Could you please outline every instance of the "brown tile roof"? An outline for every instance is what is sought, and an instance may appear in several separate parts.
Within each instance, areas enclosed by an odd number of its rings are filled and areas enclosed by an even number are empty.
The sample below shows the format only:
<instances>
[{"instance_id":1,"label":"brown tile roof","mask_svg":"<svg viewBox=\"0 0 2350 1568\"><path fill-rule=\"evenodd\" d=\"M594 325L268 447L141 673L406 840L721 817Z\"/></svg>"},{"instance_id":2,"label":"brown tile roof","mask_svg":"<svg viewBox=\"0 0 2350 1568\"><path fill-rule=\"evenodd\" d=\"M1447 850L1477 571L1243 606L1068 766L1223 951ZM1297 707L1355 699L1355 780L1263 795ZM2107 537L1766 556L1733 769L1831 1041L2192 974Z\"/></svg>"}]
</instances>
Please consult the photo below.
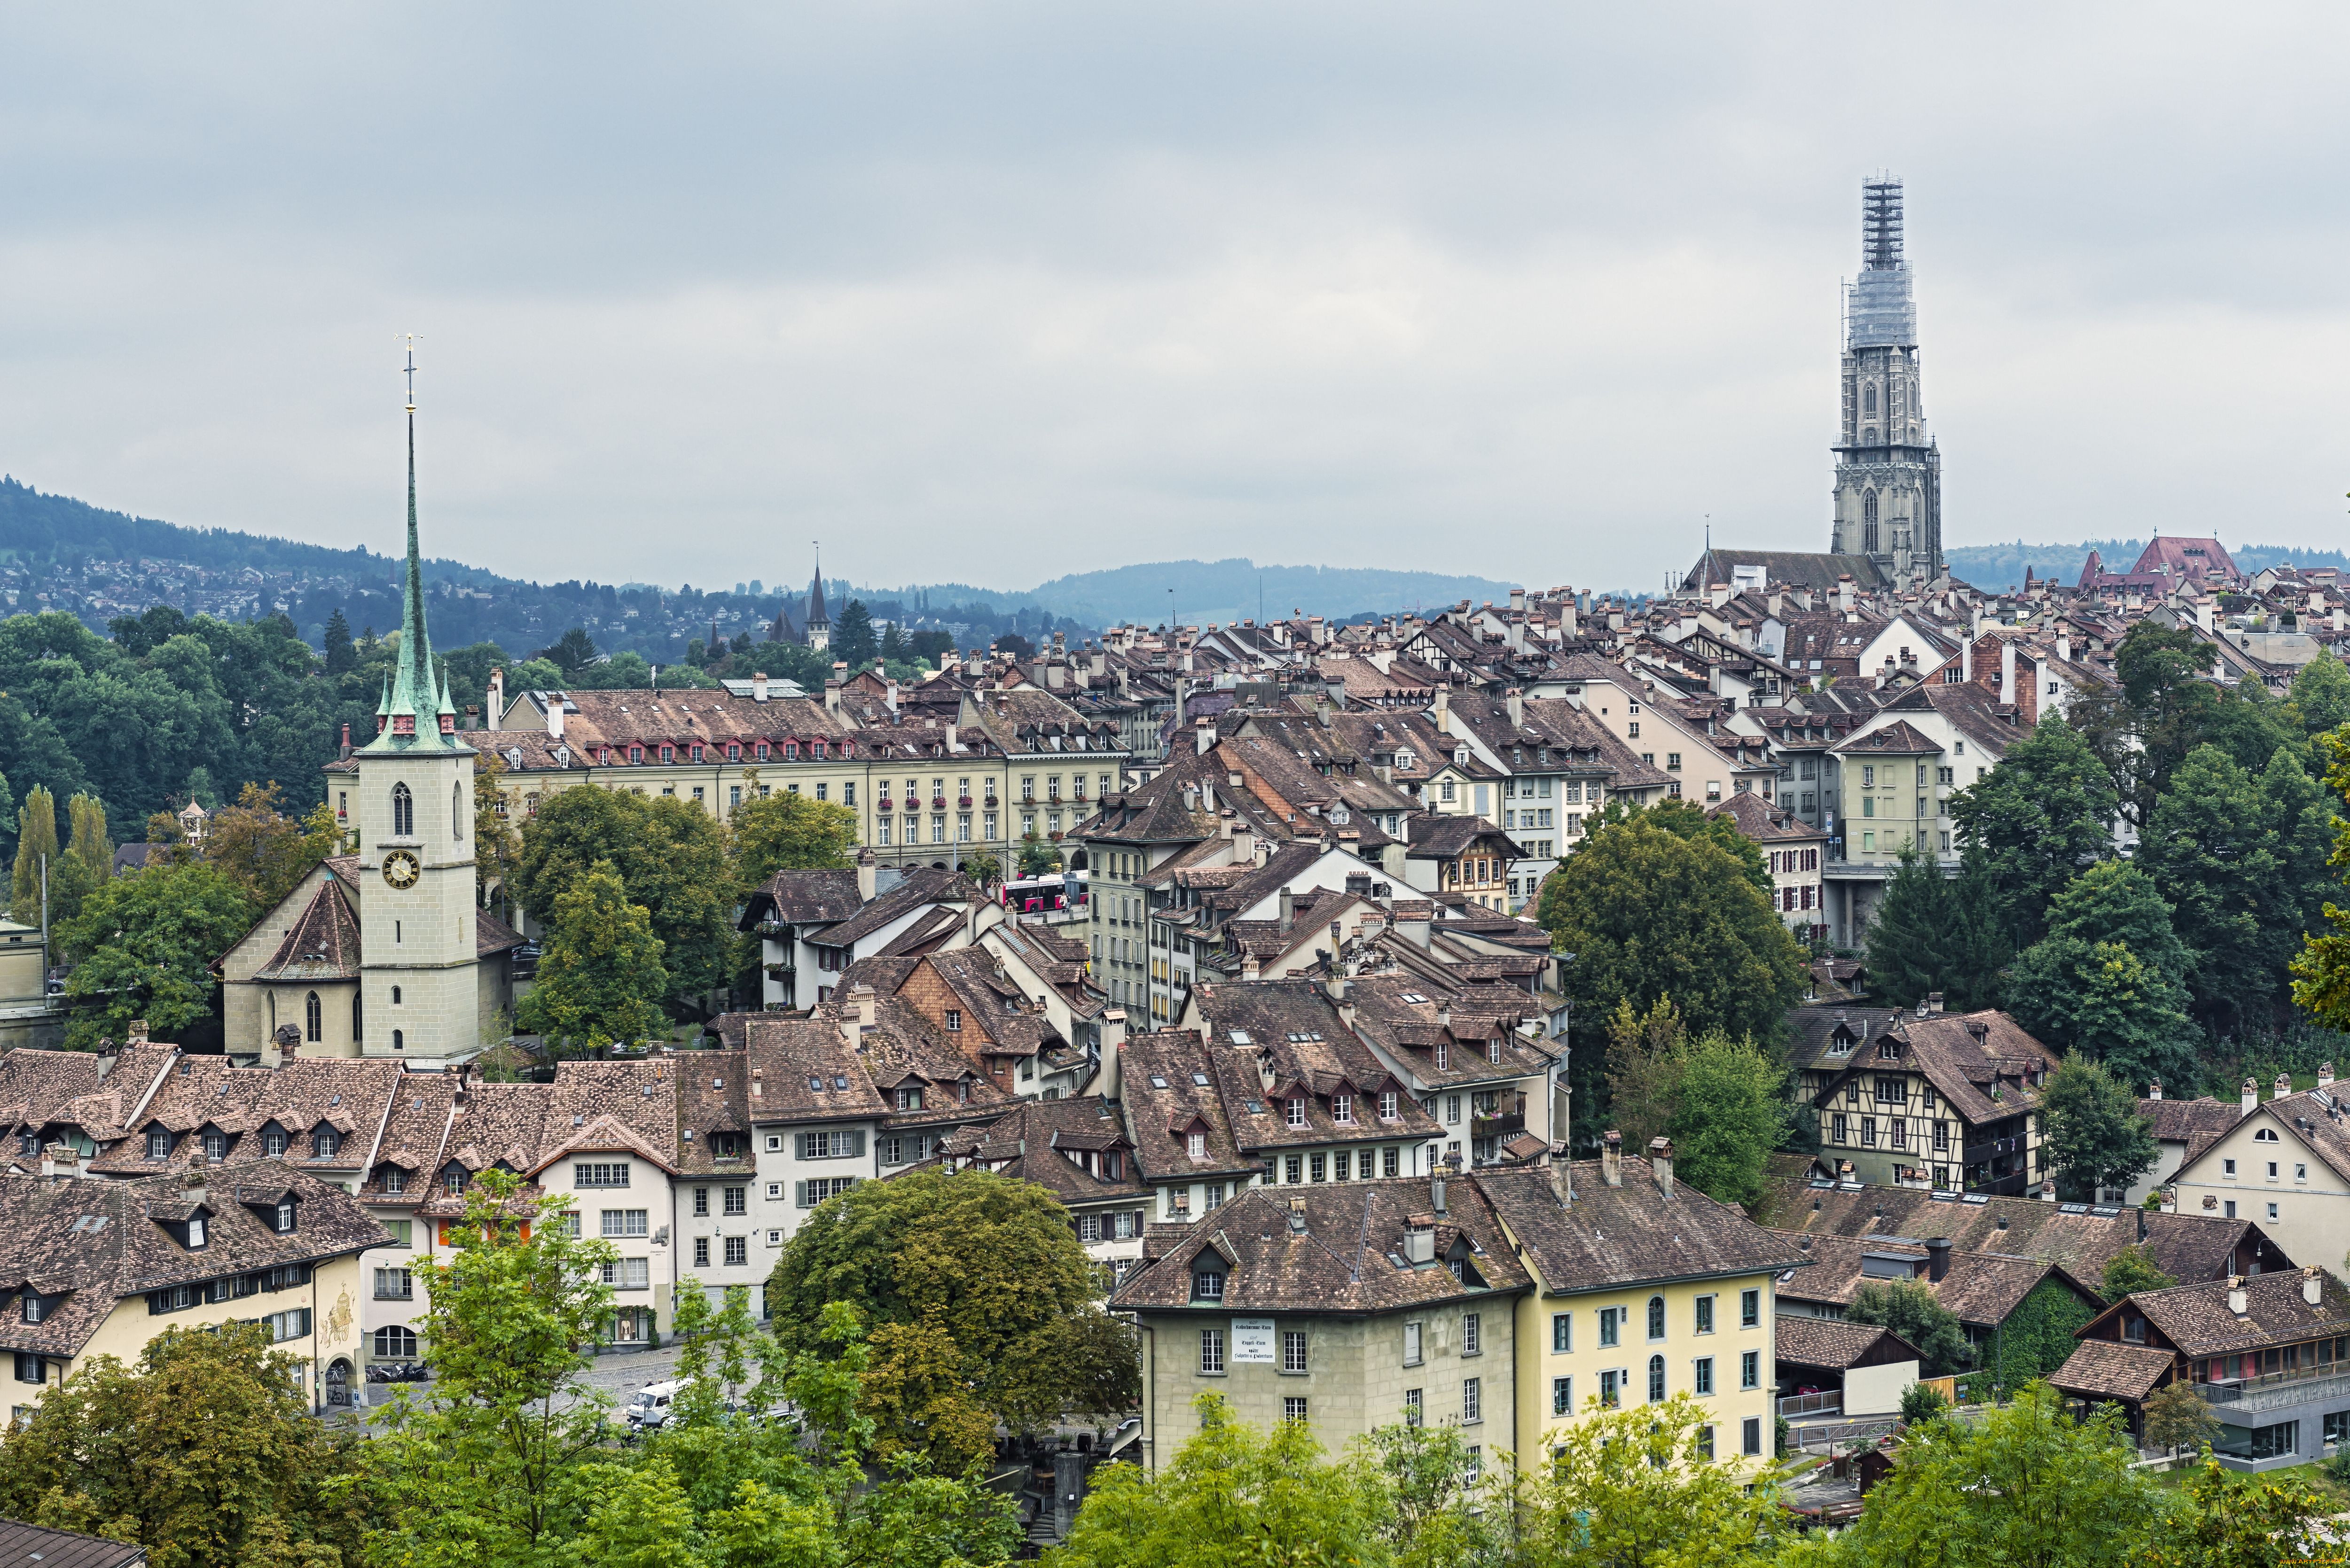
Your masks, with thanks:
<instances>
[{"instance_id":1,"label":"brown tile roof","mask_svg":"<svg viewBox=\"0 0 2350 1568\"><path fill-rule=\"evenodd\" d=\"M1429 1177L1295 1189L1253 1188L1201 1219L1155 1262L1130 1273L1111 1298L1118 1311L1299 1311L1342 1314L1364 1314L1491 1299L1496 1312L1508 1311L1509 1297L1533 1283L1515 1258L1482 1193L1467 1179L1447 1181L1446 1213L1438 1217ZM1192 1302L1193 1262L1211 1250L1222 1259L1223 1296L1212 1303ZM1406 1262L1406 1234L1416 1223L1433 1231L1435 1260L1417 1267ZM1448 1265L1458 1259L1464 1273L1457 1280Z\"/></svg>"},{"instance_id":2,"label":"brown tile roof","mask_svg":"<svg viewBox=\"0 0 2350 1568\"><path fill-rule=\"evenodd\" d=\"M961 1137L972 1158L997 1172L1039 1183L1067 1206L1146 1201L1151 1189L1139 1179L1132 1157L1132 1145L1115 1106L1097 1095L1021 1102L1011 1111ZM1100 1173L1103 1155L1116 1155L1120 1173L1115 1179Z\"/></svg>"},{"instance_id":3,"label":"brown tile roof","mask_svg":"<svg viewBox=\"0 0 2350 1568\"><path fill-rule=\"evenodd\" d=\"M2153 1136L2159 1141L2186 1145L2181 1165L2199 1157L2241 1118L2241 1104L2203 1097L2191 1100L2168 1099L2139 1099L2138 1113L2148 1120Z\"/></svg>"},{"instance_id":4,"label":"brown tile roof","mask_svg":"<svg viewBox=\"0 0 2350 1568\"><path fill-rule=\"evenodd\" d=\"M1882 755L1939 754L1944 748L1905 720L1898 720L1892 723L1846 738L1831 748L1836 754L1851 757L1872 757Z\"/></svg>"},{"instance_id":5,"label":"brown tile roof","mask_svg":"<svg viewBox=\"0 0 2350 1568\"><path fill-rule=\"evenodd\" d=\"M1293 979L1198 985L1192 1007L1203 1028L1226 1118L1239 1148L1247 1154L1305 1145L1392 1140L1399 1137L1434 1137L1443 1131L1343 1021L1319 981ZM1397 1120L1381 1123L1365 1102L1389 1086L1399 1092ZM1305 1126L1293 1127L1276 1097L1305 1097ZM1340 1092L1353 1095L1351 1122L1336 1121L1330 1096Z\"/></svg>"},{"instance_id":6,"label":"brown tile roof","mask_svg":"<svg viewBox=\"0 0 2350 1568\"><path fill-rule=\"evenodd\" d=\"M2099 1302L2095 1291L2058 1265L2031 1258L1952 1250L1947 1275L1940 1282L1927 1279L1928 1248L1907 1239L1854 1240L1841 1237L1807 1236L1797 1255L1813 1265L1780 1281L1779 1295L1791 1300L1849 1306L1861 1287L1879 1280L1864 1272L1864 1255L1905 1262L1919 1282L1927 1282L1939 1302L1964 1323L1987 1329L2001 1324L2043 1280L2055 1274L2093 1305ZM1791 1243L1794 1233L1782 1233Z\"/></svg>"},{"instance_id":7,"label":"brown tile roof","mask_svg":"<svg viewBox=\"0 0 2350 1568\"><path fill-rule=\"evenodd\" d=\"M1758 1227L1735 1208L1724 1206L1677 1179L1668 1196L1647 1160L1625 1159L1621 1186L1606 1185L1601 1161L1566 1164L1564 1174L1571 1179L1573 1202L1561 1205L1546 1169L1482 1170L1472 1176L1519 1242L1546 1291L1571 1292L1794 1269L1805 1260L1793 1239Z\"/></svg>"},{"instance_id":8,"label":"brown tile roof","mask_svg":"<svg viewBox=\"0 0 2350 1568\"><path fill-rule=\"evenodd\" d=\"M807 940L828 946L846 947L931 904L973 905L983 900L979 889L959 872L925 867L912 869L896 884L864 905L856 913L818 932L809 934Z\"/></svg>"},{"instance_id":9,"label":"brown tile roof","mask_svg":"<svg viewBox=\"0 0 2350 1568\"><path fill-rule=\"evenodd\" d=\"M65 1298L39 1324L26 1324L13 1301L0 1314L0 1348L65 1357L79 1354L121 1297L292 1263L313 1262L390 1243L390 1235L353 1199L336 1186L281 1162L260 1162L197 1178L177 1174L140 1180L17 1178L0 1182L0 1290L14 1294L30 1284L45 1295L62 1293ZM201 1208L208 1216L206 1246L193 1251L183 1248L159 1219L185 1217ZM255 1210L290 1191L297 1204L296 1230L281 1234Z\"/></svg>"},{"instance_id":10,"label":"brown tile roof","mask_svg":"<svg viewBox=\"0 0 2350 1568\"><path fill-rule=\"evenodd\" d=\"M862 906L857 873L854 869L795 869L777 872L753 897L744 916L746 922L754 922L771 909L774 918L792 924L830 924L851 919Z\"/></svg>"},{"instance_id":11,"label":"brown tile roof","mask_svg":"<svg viewBox=\"0 0 2350 1568\"><path fill-rule=\"evenodd\" d=\"M2177 1366L2174 1352L2159 1347L2101 1340L2087 1340L2081 1342L2061 1368L2050 1376L2051 1386L2064 1392L2097 1398L2116 1398L2136 1403L2147 1396Z\"/></svg>"},{"instance_id":12,"label":"brown tile roof","mask_svg":"<svg viewBox=\"0 0 2350 1568\"><path fill-rule=\"evenodd\" d=\"M348 893L338 877L323 878L273 954L251 977L255 981L287 983L357 980L359 971L359 928Z\"/></svg>"},{"instance_id":13,"label":"brown tile roof","mask_svg":"<svg viewBox=\"0 0 2350 1568\"><path fill-rule=\"evenodd\" d=\"M1755 1208L1757 1218L1782 1230L1863 1240L1898 1236L1917 1241L1948 1237L1959 1251L2018 1255L2061 1263L2082 1280L2097 1281L2112 1257L2141 1240L2158 1268L2180 1281L2222 1278L2235 1270L2235 1251L2247 1242L2262 1247L2262 1260L2271 1267L2287 1262L2249 1221L2152 1212L2119 1206L2088 1206L2001 1197L1966 1199L1890 1186L1832 1187L1783 1179L1773 1184Z\"/></svg>"},{"instance_id":14,"label":"brown tile roof","mask_svg":"<svg viewBox=\"0 0 2350 1568\"><path fill-rule=\"evenodd\" d=\"M1816 1102L1824 1107L1849 1076L1898 1070L1922 1074L1945 1099L1951 1112L1972 1126L2001 1119L2036 1106L2040 1090L2033 1079L2054 1066L2057 1055L2002 1011L1988 1010L1968 1014L1937 1013L1921 1019L1902 1012L1859 1044L1848 1059L1838 1058L1843 1070L1823 1089ZM1889 1058L1882 1054L1888 1043L1895 1054Z\"/></svg>"},{"instance_id":15,"label":"brown tile roof","mask_svg":"<svg viewBox=\"0 0 2350 1568\"><path fill-rule=\"evenodd\" d=\"M1778 1361L1834 1369L1847 1369L1857 1366L1883 1342L1890 1339L1901 1354L1895 1359L1916 1359L1918 1352L1890 1329L1877 1325L1783 1314L1774 1316L1774 1353Z\"/></svg>"},{"instance_id":16,"label":"brown tile roof","mask_svg":"<svg viewBox=\"0 0 2350 1568\"><path fill-rule=\"evenodd\" d=\"M754 1092L748 1100L749 1116L756 1123L838 1120L881 1116L889 1107L863 1067L858 1052L830 1019L770 1015L747 1021L746 1050Z\"/></svg>"},{"instance_id":17,"label":"brown tile roof","mask_svg":"<svg viewBox=\"0 0 2350 1568\"><path fill-rule=\"evenodd\" d=\"M1128 1036L1120 1045L1123 1105L1135 1144L1139 1168L1146 1179L1158 1181L1220 1179L1254 1171L1261 1161L1238 1147L1216 1080L1215 1053L1192 1033L1170 1032ZM1195 1128L1204 1135L1204 1157L1195 1161L1188 1156L1187 1135Z\"/></svg>"},{"instance_id":18,"label":"brown tile roof","mask_svg":"<svg viewBox=\"0 0 2350 1568\"><path fill-rule=\"evenodd\" d=\"M2247 1312L2241 1318L2230 1310L2228 1281L2209 1281L2130 1295L2107 1314L2133 1305L2180 1352L2193 1358L2350 1334L2350 1293L2327 1268L2316 1267L2314 1275L2320 1287L2320 1302L2313 1306L2303 1298L2303 1273L2288 1271L2241 1277ZM2098 1326L2095 1320L2084 1333Z\"/></svg>"},{"instance_id":19,"label":"brown tile roof","mask_svg":"<svg viewBox=\"0 0 2350 1568\"><path fill-rule=\"evenodd\" d=\"M0 1561L21 1568L29 1563L40 1563L42 1568L131 1568L145 1562L148 1551L144 1546L40 1527L14 1521L0 1520Z\"/></svg>"}]
</instances>

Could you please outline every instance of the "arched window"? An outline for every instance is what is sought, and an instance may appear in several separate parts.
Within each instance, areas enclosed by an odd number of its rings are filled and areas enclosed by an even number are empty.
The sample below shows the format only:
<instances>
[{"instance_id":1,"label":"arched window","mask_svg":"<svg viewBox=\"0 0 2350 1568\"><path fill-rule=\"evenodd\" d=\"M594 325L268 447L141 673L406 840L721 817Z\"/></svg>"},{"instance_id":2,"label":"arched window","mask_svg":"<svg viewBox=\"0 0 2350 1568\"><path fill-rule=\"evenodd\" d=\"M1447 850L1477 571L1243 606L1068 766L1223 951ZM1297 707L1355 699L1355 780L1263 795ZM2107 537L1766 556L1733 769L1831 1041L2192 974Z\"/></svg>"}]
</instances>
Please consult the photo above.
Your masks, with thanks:
<instances>
[{"instance_id":1,"label":"arched window","mask_svg":"<svg viewBox=\"0 0 2350 1568\"><path fill-rule=\"evenodd\" d=\"M326 1158L339 1153L340 1135L336 1129L323 1127L313 1132L313 1158Z\"/></svg>"},{"instance_id":2,"label":"arched window","mask_svg":"<svg viewBox=\"0 0 2350 1568\"><path fill-rule=\"evenodd\" d=\"M355 993L352 998L351 1012L351 1032L354 1042L358 1042L363 1038L361 1027L362 1012L362 1002L360 995Z\"/></svg>"},{"instance_id":3,"label":"arched window","mask_svg":"<svg viewBox=\"0 0 2350 1568\"><path fill-rule=\"evenodd\" d=\"M462 782L452 784L452 836L460 842L466 837L466 815L463 787Z\"/></svg>"},{"instance_id":4,"label":"arched window","mask_svg":"<svg viewBox=\"0 0 2350 1568\"><path fill-rule=\"evenodd\" d=\"M1648 1299L1647 1310L1647 1335L1651 1341L1663 1339L1666 1334L1666 1304L1661 1295L1655 1295Z\"/></svg>"},{"instance_id":5,"label":"arched window","mask_svg":"<svg viewBox=\"0 0 2350 1568\"><path fill-rule=\"evenodd\" d=\"M374 1355L381 1360L413 1360L418 1355L418 1341L412 1329L399 1325L388 1325L373 1332Z\"/></svg>"},{"instance_id":6,"label":"arched window","mask_svg":"<svg viewBox=\"0 0 2350 1568\"><path fill-rule=\"evenodd\" d=\"M1873 414L1877 411L1877 403L1876 385L1872 382L1865 385L1863 393L1862 407L1864 412Z\"/></svg>"},{"instance_id":7,"label":"arched window","mask_svg":"<svg viewBox=\"0 0 2350 1568\"><path fill-rule=\"evenodd\" d=\"M1665 1361L1661 1354L1649 1358L1648 1376L1648 1397L1649 1402L1655 1403L1663 1402L1666 1397L1666 1378Z\"/></svg>"},{"instance_id":8,"label":"arched window","mask_svg":"<svg viewBox=\"0 0 2350 1568\"><path fill-rule=\"evenodd\" d=\"M322 1040L322 1002L319 994L314 991L307 993L305 1005L306 1018L306 1038L314 1044Z\"/></svg>"},{"instance_id":9,"label":"arched window","mask_svg":"<svg viewBox=\"0 0 2350 1568\"><path fill-rule=\"evenodd\" d=\"M1863 500L1863 545L1865 553L1875 554L1878 548L1878 503L1877 493L1872 491L1865 493Z\"/></svg>"},{"instance_id":10,"label":"arched window","mask_svg":"<svg viewBox=\"0 0 2350 1568\"><path fill-rule=\"evenodd\" d=\"M394 784L391 795L392 819L392 835L396 837L413 837L413 799L404 782Z\"/></svg>"},{"instance_id":11,"label":"arched window","mask_svg":"<svg viewBox=\"0 0 2350 1568\"><path fill-rule=\"evenodd\" d=\"M390 988L390 1002L392 1005L396 1006L400 1004L402 998L401 987L396 985Z\"/></svg>"},{"instance_id":12,"label":"arched window","mask_svg":"<svg viewBox=\"0 0 2350 1568\"><path fill-rule=\"evenodd\" d=\"M392 1049L396 1052L402 1051L404 1047L403 1031L394 1028L391 1038Z\"/></svg>"}]
</instances>

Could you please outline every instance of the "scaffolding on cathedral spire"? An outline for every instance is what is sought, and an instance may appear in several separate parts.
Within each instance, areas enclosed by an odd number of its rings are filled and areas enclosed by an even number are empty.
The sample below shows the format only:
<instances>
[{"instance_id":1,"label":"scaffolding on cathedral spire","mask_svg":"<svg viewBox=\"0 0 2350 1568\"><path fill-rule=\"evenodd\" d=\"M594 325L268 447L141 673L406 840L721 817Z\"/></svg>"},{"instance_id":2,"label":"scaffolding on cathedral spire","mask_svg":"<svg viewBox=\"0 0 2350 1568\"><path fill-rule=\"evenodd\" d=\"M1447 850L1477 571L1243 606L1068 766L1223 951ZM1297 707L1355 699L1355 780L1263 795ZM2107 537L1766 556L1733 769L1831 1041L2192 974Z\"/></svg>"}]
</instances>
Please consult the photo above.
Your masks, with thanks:
<instances>
[{"instance_id":1,"label":"scaffolding on cathedral spire","mask_svg":"<svg viewBox=\"0 0 2350 1568\"><path fill-rule=\"evenodd\" d=\"M400 647L389 690L379 711L380 734L363 750L375 753L456 750L454 710L445 682L434 666L427 626L417 514L413 334L407 336L407 396L408 480L407 552Z\"/></svg>"}]
</instances>

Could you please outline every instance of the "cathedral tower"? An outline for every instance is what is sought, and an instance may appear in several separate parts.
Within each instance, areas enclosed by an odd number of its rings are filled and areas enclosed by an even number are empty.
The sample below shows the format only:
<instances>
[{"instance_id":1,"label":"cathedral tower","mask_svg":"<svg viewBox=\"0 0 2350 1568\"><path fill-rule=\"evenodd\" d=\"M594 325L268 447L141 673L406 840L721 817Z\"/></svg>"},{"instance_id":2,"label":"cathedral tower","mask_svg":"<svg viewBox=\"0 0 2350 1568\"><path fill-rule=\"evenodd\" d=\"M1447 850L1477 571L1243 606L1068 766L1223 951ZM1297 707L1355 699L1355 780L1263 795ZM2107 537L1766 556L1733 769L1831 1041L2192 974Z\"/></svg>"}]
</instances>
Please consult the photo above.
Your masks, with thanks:
<instances>
[{"instance_id":1,"label":"cathedral tower","mask_svg":"<svg viewBox=\"0 0 2350 1568\"><path fill-rule=\"evenodd\" d=\"M1934 579L1943 572L1938 451L1923 416L1919 352L1910 273L1903 254L1903 187L1898 179L1881 175L1863 182L1863 269L1848 288L1839 428L1830 552L1868 556L1891 581L1906 586L1915 578Z\"/></svg>"},{"instance_id":2,"label":"cathedral tower","mask_svg":"<svg viewBox=\"0 0 2350 1568\"><path fill-rule=\"evenodd\" d=\"M470 1057L481 1046L475 868L472 841L474 752L457 738L455 709L444 681L435 670L427 627L417 520L412 349L409 358L407 560L399 659L379 709L379 734L355 754L359 892L363 1054L432 1061Z\"/></svg>"}]
</instances>

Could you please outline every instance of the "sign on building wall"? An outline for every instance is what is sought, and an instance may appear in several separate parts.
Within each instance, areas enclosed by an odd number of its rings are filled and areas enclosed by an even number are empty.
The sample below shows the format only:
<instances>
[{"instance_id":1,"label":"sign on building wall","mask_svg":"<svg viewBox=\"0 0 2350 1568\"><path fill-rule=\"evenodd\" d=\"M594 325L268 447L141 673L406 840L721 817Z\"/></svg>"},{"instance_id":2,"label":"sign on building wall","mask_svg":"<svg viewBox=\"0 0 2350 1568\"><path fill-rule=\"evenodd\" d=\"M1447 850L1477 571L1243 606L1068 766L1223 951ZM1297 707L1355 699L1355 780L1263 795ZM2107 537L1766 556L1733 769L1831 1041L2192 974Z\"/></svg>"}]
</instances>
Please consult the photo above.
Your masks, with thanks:
<instances>
[{"instance_id":1,"label":"sign on building wall","mask_svg":"<svg viewBox=\"0 0 2350 1568\"><path fill-rule=\"evenodd\" d=\"M1232 1362L1273 1364L1275 1360L1274 1319L1234 1319L1231 1322Z\"/></svg>"}]
</instances>

